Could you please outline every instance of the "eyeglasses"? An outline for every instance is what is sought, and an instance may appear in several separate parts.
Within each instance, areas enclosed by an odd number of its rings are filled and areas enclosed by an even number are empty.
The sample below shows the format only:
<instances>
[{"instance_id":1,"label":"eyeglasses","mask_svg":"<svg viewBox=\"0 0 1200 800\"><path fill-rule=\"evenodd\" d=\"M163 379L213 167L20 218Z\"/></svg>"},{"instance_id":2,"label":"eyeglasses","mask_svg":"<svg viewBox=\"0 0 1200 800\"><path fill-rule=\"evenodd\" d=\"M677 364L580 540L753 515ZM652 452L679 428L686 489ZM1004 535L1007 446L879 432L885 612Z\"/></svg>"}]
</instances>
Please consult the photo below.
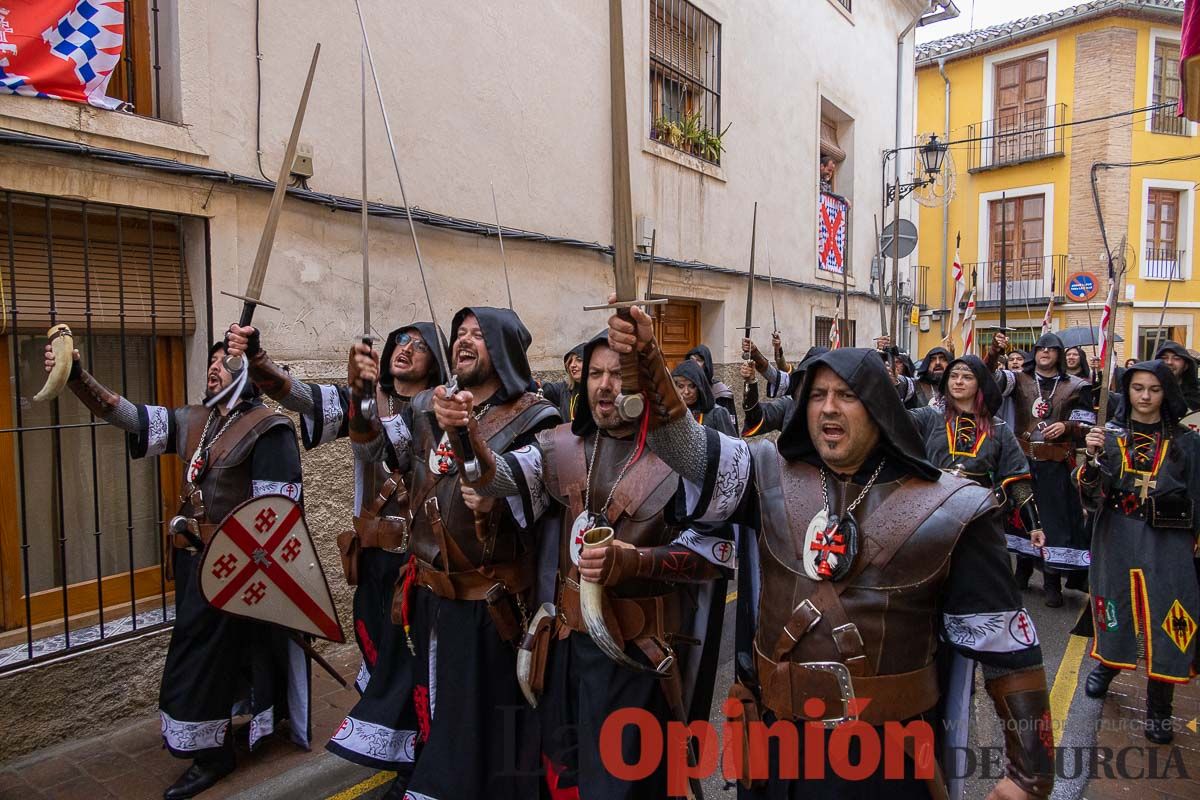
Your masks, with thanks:
<instances>
[{"instance_id":1,"label":"eyeglasses","mask_svg":"<svg viewBox=\"0 0 1200 800\"><path fill-rule=\"evenodd\" d=\"M408 331L403 331L395 336L395 343L397 347L411 346L414 352L421 353L427 353L430 351L428 345L422 340L412 335Z\"/></svg>"}]
</instances>

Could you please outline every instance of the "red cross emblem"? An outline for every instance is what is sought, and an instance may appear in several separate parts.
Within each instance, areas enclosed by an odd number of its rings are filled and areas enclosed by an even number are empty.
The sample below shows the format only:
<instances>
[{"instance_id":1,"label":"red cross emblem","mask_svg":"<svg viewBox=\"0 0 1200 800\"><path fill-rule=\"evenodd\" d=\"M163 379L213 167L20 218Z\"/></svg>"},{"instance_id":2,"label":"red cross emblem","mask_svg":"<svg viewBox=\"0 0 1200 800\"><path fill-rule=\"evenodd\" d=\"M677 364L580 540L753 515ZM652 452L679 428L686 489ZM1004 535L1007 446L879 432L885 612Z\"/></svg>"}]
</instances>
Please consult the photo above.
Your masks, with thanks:
<instances>
[{"instance_id":1,"label":"red cross emblem","mask_svg":"<svg viewBox=\"0 0 1200 800\"><path fill-rule=\"evenodd\" d=\"M289 503L290 508L281 520L272 508L263 509L255 518L255 528L261 531L271 527L270 537L260 544L248 530L232 515L222 524L221 532L248 557L248 563L232 576L210 600L214 607L223 608L244 589L243 601L250 605L259 602L265 594L266 584L261 580L246 588L251 579L260 572L294 604L329 639L339 641L343 638L338 624L285 570L274 557L276 551L288 536L289 532L303 518L299 504ZM262 596L255 596L254 587L262 585Z\"/></svg>"},{"instance_id":2,"label":"red cross emblem","mask_svg":"<svg viewBox=\"0 0 1200 800\"><path fill-rule=\"evenodd\" d=\"M258 604L266 595L266 585L261 581L257 581L245 590L241 598L245 604L250 605Z\"/></svg>"},{"instance_id":3,"label":"red cross emblem","mask_svg":"<svg viewBox=\"0 0 1200 800\"><path fill-rule=\"evenodd\" d=\"M237 556L231 553L226 553L219 558L215 563L211 571L214 577L220 579L224 579L233 573L238 563Z\"/></svg>"},{"instance_id":4,"label":"red cross emblem","mask_svg":"<svg viewBox=\"0 0 1200 800\"><path fill-rule=\"evenodd\" d=\"M829 564L830 555L844 555L847 547L843 536L835 524L823 532L817 533L813 542L810 546L810 550L817 551L816 566L818 573L823 577L833 577L833 567Z\"/></svg>"},{"instance_id":5,"label":"red cross emblem","mask_svg":"<svg viewBox=\"0 0 1200 800\"><path fill-rule=\"evenodd\" d=\"M1009 627L1011 636L1018 641L1026 645L1032 645L1036 640L1033 626L1026 612L1023 610L1017 613L1010 623Z\"/></svg>"},{"instance_id":6,"label":"red cross emblem","mask_svg":"<svg viewBox=\"0 0 1200 800\"><path fill-rule=\"evenodd\" d=\"M713 545L712 551L715 558L722 563L726 562L731 558L732 554L733 545L726 541L721 541Z\"/></svg>"},{"instance_id":7,"label":"red cross emblem","mask_svg":"<svg viewBox=\"0 0 1200 800\"><path fill-rule=\"evenodd\" d=\"M1121 504L1121 510L1127 515L1133 514L1139 507L1139 501L1136 495L1132 494L1126 494L1122 497Z\"/></svg>"},{"instance_id":8,"label":"red cross emblem","mask_svg":"<svg viewBox=\"0 0 1200 800\"><path fill-rule=\"evenodd\" d=\"M833 206L836 210L831 220L829 213L831 206L822 198L820 213L824 229L825 236L820 255L820 263L830 269L839 272L843 271L843 253L838 243L838 233L844 224L845 208L839 205ZM833 261L828 258L832 253Z\"/></svg>"},{"instance_id":9,"label":"red cross emblem","mask_svg":"<svg viewBox=\"0 0 1200 800\"><path fill-rule=\"evenodd\" d=\"M262 510L255 518L255 529L260 533L264 533L270 530L274 525L277 518L277 515L273 508L268 507Z\"/></svg>"},{"instance_id":10,"label":"red cross emblem","mask_svg":"<svg viewBox=\"0 0 1200 800\"><path fill-rule=\"evenodd\" d=\"M292 537L285 545L281 551L281 558L286 562L291 562L300 554L302 547L301 543L296 537Z\"/></svg>"}]
</instances>

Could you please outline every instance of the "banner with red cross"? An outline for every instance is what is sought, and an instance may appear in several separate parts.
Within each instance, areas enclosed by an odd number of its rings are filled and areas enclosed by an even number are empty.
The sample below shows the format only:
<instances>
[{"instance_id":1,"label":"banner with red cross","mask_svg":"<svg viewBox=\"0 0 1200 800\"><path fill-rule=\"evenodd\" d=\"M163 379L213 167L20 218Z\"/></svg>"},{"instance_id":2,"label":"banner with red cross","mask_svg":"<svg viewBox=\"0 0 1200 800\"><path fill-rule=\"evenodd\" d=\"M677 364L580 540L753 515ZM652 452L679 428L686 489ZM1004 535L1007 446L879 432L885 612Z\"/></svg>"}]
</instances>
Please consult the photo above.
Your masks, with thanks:
<instances>
[{"instance_id":1,"label":"banner with red cross","mask_svg":"<svg viewBox=\"0 0 1200 800\"><path fill-rule=\"evenodd\" d=\"M235 508L221 524L206 550L200 568L200 591L210 604L226 613L276 625L305 634L342 643L344 638L325 576L298 503L282 494L267 494L252 499Z\"/></svg>"},{"instance_id":2,"label":"banner with red cross","mask_svg":"<svg viewBox=\"0 0 1200 800\"><path fill-rule=\"evenodd\" d=\"M842 275L845 268L844 262L846 250L847 229L849 204L844 198L821 191L818 224L818 268Z\"/></svg>"}]
</instances>

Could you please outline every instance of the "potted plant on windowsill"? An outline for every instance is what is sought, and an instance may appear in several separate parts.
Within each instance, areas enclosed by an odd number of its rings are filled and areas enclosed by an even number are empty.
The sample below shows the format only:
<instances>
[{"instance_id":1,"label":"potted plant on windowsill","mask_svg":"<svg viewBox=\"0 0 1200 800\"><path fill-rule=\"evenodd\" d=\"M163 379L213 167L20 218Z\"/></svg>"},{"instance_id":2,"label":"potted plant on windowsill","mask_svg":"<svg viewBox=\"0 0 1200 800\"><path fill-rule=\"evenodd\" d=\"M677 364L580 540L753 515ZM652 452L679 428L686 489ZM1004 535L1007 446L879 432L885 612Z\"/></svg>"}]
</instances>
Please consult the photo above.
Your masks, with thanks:
<instances>
[{"instance_id":1,"label":"potted plant on windowsill","mask_svg":"<svg viewBox=\"0 0 1200 800\"><path fill-rule=\"evenodd\" d=\"M674 148L680 148L683 140L680 125L676 122L665 116L661 116L652 124L651 135L652 138Z\"/></svg>"}]
</instances>

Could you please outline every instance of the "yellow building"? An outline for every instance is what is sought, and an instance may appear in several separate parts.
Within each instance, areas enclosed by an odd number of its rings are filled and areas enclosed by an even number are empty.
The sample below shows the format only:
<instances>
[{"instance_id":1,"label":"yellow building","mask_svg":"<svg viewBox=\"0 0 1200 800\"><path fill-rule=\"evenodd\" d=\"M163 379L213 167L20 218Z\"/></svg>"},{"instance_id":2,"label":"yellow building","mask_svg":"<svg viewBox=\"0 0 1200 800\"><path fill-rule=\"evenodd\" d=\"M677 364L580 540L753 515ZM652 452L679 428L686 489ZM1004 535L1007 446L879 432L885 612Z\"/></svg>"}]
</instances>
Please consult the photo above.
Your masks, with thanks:
<instances>
[{"instance_id":1,"label":"yellow building","mask_svg":"<svg viewBox=\"0 0 1200 800\"><path fill-rule=\"evenodd\" d=\"M923 353L950 330L954 290L951 266L957 246L969 286L975 285L978 305L975 345L981 351L998 326L1002 293L1013 345L1027 351L1038 335L1050 295L1055 295L1054 330L1099 323L1108 287L1106 252L1093 195L1093 164L1123 164L1200 154L1197 125L1176 117L1173 109L1179 94L1179 48L1182 0L1096 0L1086 4L924 44L917 51L917 131L942 135L952 144L953 193L949 203L920 209L918 258L928 275L918 352ZM1164 296L1170 291L1163 335L1196 348L1200 282L1192 280L1196 267L1196 189L1200 159L1154 165L1097 167L1095 181L1109 246L1116 252L1124 242L1128 266L1117 313L1118 359L1148 357L1158 330ZM1144 110L1168 102L1169 110Z\"/></svg>"}]
</instances>

